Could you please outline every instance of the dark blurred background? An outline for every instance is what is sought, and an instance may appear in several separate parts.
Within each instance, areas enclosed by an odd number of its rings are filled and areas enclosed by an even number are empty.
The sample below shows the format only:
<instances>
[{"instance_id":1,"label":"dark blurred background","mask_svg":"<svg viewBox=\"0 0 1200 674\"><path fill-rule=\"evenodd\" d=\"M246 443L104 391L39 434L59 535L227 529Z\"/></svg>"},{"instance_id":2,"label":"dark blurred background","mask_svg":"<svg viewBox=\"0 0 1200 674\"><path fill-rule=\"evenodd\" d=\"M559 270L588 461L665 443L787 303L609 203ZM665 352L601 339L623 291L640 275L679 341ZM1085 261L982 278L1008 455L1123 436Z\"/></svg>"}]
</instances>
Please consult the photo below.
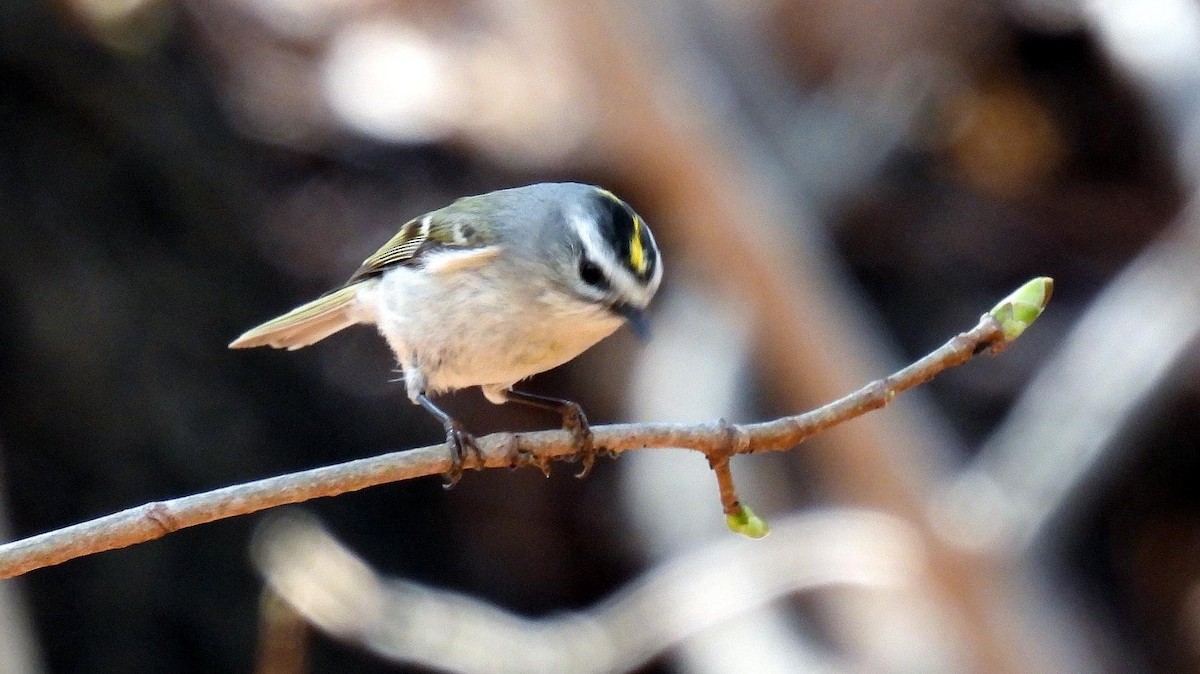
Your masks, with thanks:
<instances>
[{"instance_id":1,"label":"dark blurred background","mask_svg":"<svg viewBox=\"0 0 1200 674\"><path fill-rule=\"evenodd\" d=\"M1008 353L954 370L888 408L786 454L737 462L743 497L773 521L820 509L858 507L893 514L925 551L921 609L863 588L776 602L752 618L776 626L730 640L709 632L673 645L641 672L1200 672L1200 520L1195 336L1200 330L1200 225L1188 207L1200 162L1200 5L1190 0L837 1L259 0L7 0L0 7L0 442L7 536L20 538L132 506L291 471L440 441L441 429L407 400L384 342L358 328L296 353L226 350L231 337L341 282L405 220L466 194L545 180L597 182L624 196L654 225L668 269L648 345L622 331L572 363L534 379L528 389L581 401L593 421L759 419L820 405L934 348L1031 275L1056 278L1050 310ZM306 504L305 508L379 572L471 594L526 617L587 608L662 561L726 538L714 483L695 454L637 451L574 481L571 466L469 475L451 492L431 477ZM0 672L246 672L258 667L261 580L248 560L255 515L198 527L149 543L33 572L4 586ZM419 671L318 634L309 643L309 671ZM553 426L554 419L491 406L474 390L446 402L476 432Z\"/></svg>"}]
</instances>

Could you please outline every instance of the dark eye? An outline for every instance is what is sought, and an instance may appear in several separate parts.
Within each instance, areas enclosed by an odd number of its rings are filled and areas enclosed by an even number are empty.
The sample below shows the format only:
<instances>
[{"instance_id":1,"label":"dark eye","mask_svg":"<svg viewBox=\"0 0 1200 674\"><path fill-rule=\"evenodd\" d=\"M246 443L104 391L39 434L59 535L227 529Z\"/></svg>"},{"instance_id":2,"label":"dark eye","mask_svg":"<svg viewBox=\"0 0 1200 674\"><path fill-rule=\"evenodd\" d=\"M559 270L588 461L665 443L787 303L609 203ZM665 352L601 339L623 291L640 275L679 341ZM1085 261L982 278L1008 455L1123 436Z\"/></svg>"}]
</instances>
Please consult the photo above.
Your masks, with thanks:
<instances>
[{"instance_id":1,"label":"dark eye","mask_svg":"<svg viewBox=\"0 0 1200 674\"><path fill-rule=\"evenodd\" d=\"M602 269L588 258L585 256L579 260L579 277L586 283L590 285L603 290L607 290L609 286L608 280L605 275Z\"/></svg>"}]
</instances>

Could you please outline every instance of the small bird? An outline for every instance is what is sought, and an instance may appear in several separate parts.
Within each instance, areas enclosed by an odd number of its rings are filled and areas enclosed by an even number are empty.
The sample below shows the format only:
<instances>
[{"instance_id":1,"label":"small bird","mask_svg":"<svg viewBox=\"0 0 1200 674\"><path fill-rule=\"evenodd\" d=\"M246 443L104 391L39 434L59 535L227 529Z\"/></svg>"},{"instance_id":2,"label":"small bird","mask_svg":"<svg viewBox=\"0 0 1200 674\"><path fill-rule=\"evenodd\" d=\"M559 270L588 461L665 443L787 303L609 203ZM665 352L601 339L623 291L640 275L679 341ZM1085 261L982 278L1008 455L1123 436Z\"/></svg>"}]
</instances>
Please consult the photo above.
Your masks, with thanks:
<instances>
[{"instance_id":1,"label":"small bird","mask_svg":"<svg viewBox=\"0 0 1200 674\"><path fill-rule=\"evenodd\" d=\"M660 285L663 269L659 251L647 223L625 202L603 188L575 183L541 183L457 199L450 205L408 221L341 286L308 303L245 332L228 346L235 348L266 346L295 350L314 343L354 324L374 324L392 349L405 380L408 397L433 415L444 427L452 461L446 484L451 487L461 477L464 453L471 450L483 465L474 437L429 398L437 394L478 385L493 404L512 402L557 412L577 443L583 476L589 472L596 456L586 418L577 403L512 390L515 383L571 360L627 322L643 338L648 334L645 310Z\"/></svg>"}]
</instances>

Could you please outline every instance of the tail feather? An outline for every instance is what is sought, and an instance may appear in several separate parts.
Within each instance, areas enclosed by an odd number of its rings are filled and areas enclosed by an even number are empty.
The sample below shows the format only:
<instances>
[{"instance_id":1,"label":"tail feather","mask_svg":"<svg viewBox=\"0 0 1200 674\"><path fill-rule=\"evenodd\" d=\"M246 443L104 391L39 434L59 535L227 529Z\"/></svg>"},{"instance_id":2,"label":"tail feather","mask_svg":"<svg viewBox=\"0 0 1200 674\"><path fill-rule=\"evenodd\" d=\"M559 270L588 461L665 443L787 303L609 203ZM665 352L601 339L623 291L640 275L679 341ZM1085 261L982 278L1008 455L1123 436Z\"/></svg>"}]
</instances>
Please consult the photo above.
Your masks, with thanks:
<instances>
[{"instance_id":1,"label":"tail feather","mask_svg":"<svg viewBox=\"0 0 1200 674\"><path fill-rule=\"evenodd\" d=\"M265 346L295 350L308 346L334 333L359 322L353 311L358 289L357 285L351 285L325 295L247 331L229 344L229 348L247 348Z\"/></svg>"}]
</instances>

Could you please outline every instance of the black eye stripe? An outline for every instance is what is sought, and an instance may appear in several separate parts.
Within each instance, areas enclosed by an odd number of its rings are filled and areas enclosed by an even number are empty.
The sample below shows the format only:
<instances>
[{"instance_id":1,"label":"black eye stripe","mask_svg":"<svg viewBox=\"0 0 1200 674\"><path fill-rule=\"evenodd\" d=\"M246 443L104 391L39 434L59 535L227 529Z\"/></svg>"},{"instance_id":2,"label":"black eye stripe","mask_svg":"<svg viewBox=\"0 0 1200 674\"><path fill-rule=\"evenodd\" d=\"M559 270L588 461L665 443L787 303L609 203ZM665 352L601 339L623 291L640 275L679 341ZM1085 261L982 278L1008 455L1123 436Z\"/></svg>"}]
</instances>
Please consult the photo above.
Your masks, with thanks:
<instances>
[{"instance_id":1,"label":"black eye stripe","mask_svg":"<svg viewBox=\"0 0 1200 674\"><path fill-rule=\"evenodd\" d=\"M611 287L611 283L602 268L585 255L581 255L578 265L578 272L580 277L585 283L603 291L607 291Z\"/></svg>"}]
</instances>

